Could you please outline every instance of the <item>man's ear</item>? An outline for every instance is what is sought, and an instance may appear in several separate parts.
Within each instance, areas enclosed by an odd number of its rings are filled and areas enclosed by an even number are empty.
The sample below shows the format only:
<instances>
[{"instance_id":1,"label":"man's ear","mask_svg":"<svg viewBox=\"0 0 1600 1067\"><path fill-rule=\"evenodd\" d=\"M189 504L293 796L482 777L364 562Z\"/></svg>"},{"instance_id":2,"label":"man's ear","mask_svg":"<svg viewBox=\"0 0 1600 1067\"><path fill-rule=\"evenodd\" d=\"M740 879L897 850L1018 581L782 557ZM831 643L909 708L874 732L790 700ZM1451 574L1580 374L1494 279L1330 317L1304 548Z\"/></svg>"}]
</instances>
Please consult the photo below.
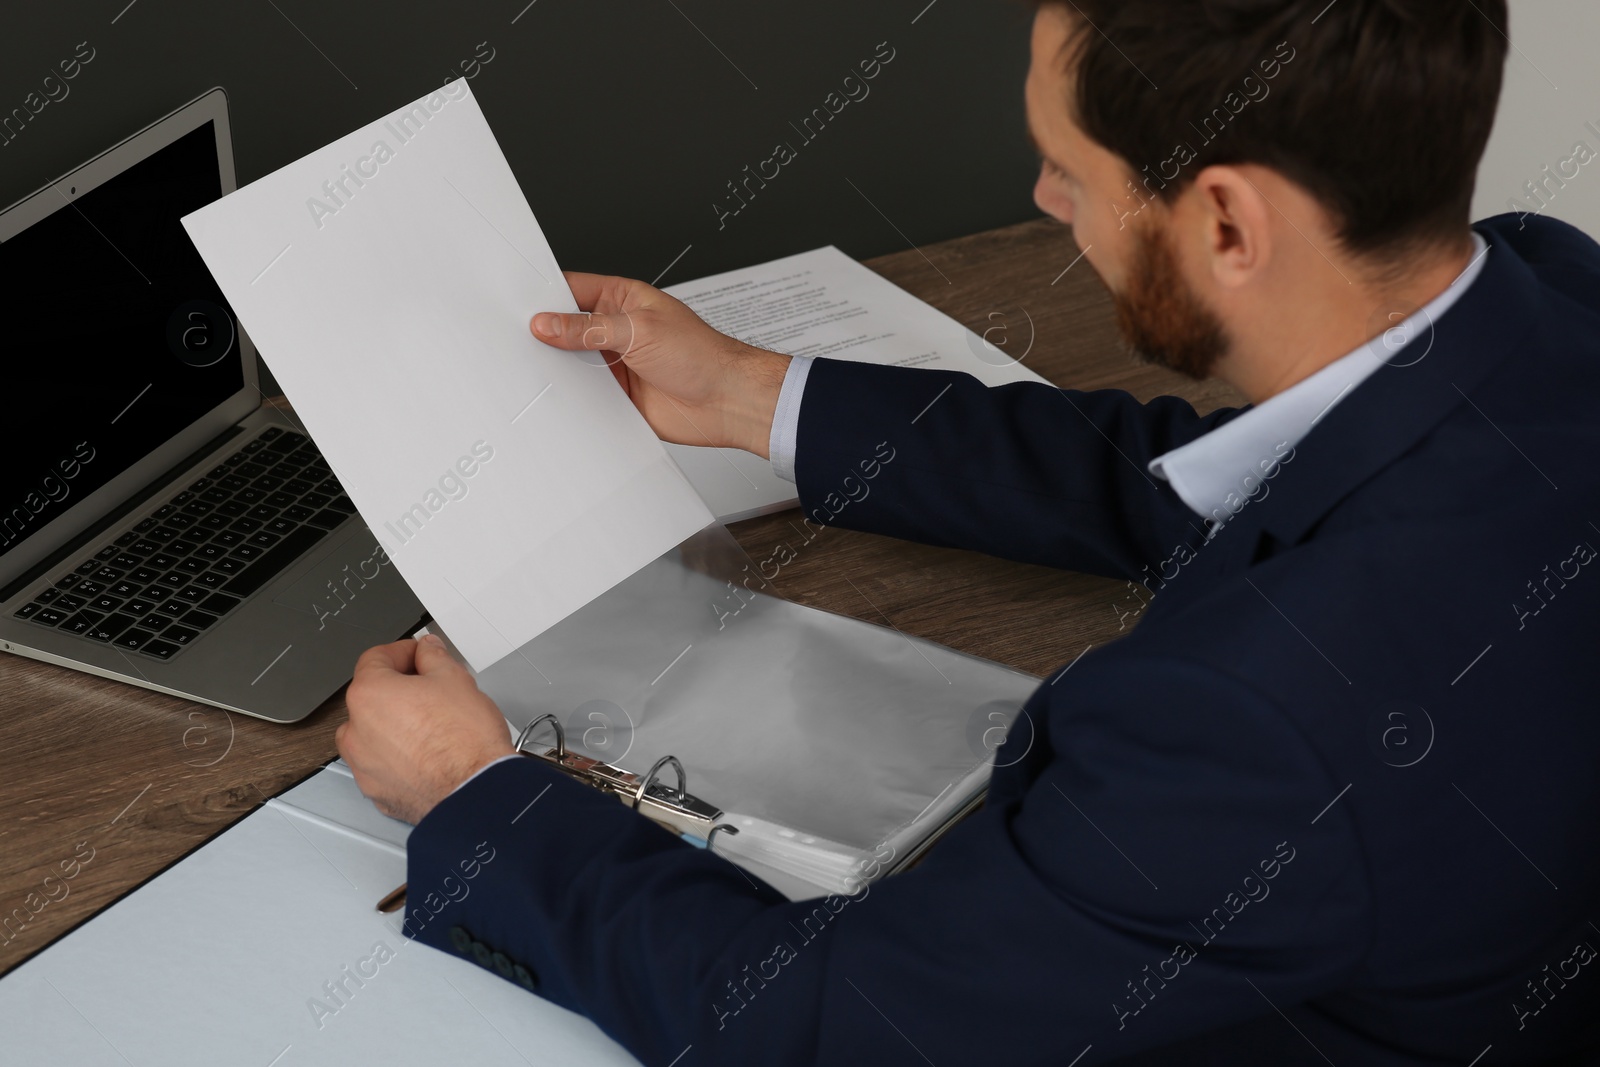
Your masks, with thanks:
<instances>
[{"instance_id":1,"label":"man's ear","mask_svg":"<svg viewBox=\"0 0 1600 1067\"><path fill-rule=\"evenodd\" d=\"M1194 213L1206 264L1219 288L1237 289L1257 280L1272 260L1276 210L1256 183L1239 166L1213 165L1200 170L1186 196Z\"/></svg>"}]
</instances>

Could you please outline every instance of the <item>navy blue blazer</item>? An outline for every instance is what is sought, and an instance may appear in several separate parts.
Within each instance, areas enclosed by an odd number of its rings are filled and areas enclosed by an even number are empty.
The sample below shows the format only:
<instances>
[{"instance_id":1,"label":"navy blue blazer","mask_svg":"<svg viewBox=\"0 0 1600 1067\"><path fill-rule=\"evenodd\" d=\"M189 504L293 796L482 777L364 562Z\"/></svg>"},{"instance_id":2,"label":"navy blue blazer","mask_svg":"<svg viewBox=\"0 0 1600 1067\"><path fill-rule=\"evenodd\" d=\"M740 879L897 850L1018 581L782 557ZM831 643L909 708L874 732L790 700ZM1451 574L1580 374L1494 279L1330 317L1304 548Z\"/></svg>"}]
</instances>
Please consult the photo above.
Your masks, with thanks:
<instances>
[{"instance_id":1,"label":"navy blue blazer","mask_svg":"<svg viewBox=\"0 0 1600 1067\"><path fill-rule=\"evenodd\" d=\"M408 935L479 961L541 996L590 1017L647 1064L1241 1064L1541 1063L1600 1043L1600 707L1594 677L1600 627L1600 245L1561 222L1500 216L1477 225L1491 247L1482 275L1439 323L1335 406L1214 538L1146 463L1238 413L1198 416L1186 402L1020 384L989 389L963 374L819 360L810 372L798 430L797 479L806 512L847 527L1142 582L1149 602L1131 635L1094 650L1036 691L1002 749L986 806L943 839L918 867L851 896L794 902L534 760L504 761L447 798L410 838ZM863 497L861 474L881 463Z\"/></svg>"}]
</instances>

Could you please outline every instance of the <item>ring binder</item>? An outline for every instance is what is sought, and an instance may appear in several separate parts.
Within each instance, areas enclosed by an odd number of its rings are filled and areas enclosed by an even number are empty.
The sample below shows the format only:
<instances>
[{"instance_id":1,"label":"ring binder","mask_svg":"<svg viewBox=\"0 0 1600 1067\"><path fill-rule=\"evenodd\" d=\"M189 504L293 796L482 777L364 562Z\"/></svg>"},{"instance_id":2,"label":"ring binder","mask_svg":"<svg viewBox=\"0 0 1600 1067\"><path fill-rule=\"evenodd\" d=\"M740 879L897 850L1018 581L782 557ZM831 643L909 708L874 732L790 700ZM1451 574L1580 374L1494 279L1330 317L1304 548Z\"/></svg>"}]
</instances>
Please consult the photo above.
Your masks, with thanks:
<instances>
[{"instance_id":1,"label":"ring binder","mask_svg":"<svg viewBox=\"0 0 1600 1067\"><path fill-rule=\"evenodd\" d=\"M643 777L594 759L576 754L566 749L564 728L554 713L547 713L534 718L518 735L514 747L521 754L546 761L575 778L603 791L614 795L640 813L676 832L707 840L722 814L722 810L688 793L686 775L682 763L675 756L665 755L658 759ZM541 752L523 747L533 731L548 720L556 734L556 745ZM677 789L670 788L659 781L660 770L670 765L677 771Z\"/></svg>"}]
</instances>

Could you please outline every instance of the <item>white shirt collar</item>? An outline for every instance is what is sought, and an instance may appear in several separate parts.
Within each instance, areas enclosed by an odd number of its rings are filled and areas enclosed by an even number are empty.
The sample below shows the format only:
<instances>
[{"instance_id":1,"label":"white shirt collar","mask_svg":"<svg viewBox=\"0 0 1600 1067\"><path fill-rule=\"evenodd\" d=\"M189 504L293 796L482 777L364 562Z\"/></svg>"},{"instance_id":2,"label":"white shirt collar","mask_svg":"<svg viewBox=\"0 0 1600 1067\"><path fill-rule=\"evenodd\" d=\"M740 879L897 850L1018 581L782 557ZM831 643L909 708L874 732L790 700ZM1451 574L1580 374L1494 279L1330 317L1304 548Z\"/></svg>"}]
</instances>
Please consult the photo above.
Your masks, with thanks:
<instances>
[{"instance_id":1,"label":"white shirt collar","mask_svg":"<svg viewBox=\"0 0 1600 1067\"><path fill-rule=\"evenodd\" d=\"M1150 473L1170 483L1179 497L1194 511L1210 520L1211 533L1267 489L1266 484L1293 455L1293 449L1334 406L1386 362L1402 367L1418 361L1428 353L1399 355L1416 336L1426 333L1430 348L1434 338L1429 328L1456 302L1481 272L1488 245L1482 236L1473 231L1475 251L1472 261L1445 290L1409 317L1319 371L1189 443L1149 461Z\"/></svg>"}]
</instances>

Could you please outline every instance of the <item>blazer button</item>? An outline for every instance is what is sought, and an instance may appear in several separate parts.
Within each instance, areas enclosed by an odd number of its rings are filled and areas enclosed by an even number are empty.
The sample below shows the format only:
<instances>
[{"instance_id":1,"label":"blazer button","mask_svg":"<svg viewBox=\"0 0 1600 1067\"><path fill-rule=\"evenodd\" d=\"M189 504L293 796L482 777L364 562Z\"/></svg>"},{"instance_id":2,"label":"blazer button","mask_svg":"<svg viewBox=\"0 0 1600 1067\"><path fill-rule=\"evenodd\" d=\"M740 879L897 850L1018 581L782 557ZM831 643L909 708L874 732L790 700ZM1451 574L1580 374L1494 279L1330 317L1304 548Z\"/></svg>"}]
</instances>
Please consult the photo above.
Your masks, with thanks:
<instances>
[{"instance_id":1,"label":"blazer button","mask_svg":"<svg viewBox=\"0 0 1600 1067\"><path fill-rule=\"evenodd\" d=\"M495 951L491 958L495 971L505 978L511 978L513 974L513 963L503 952Z\"/></svg>"},{"instance_id":2,"label":"blazer button","mask_svg":"<svg viewBox=\"0 0 1600 1067\"><path fill-rule=\"evenodd\" d=\"M449 939L453 949L459 954L466 955L470 950L472 942L471 936L460 924L450 927L449 934Z\"/></svg>"},{"instance_id":3,"label":"blazer button","mask_svg":"<svg viewBox=\"0 0 1600 1067\"><path fill-rule=\"evenodd\" d=\"M515 981L529 991L535 990L535 981L530 971L524 966L520 964L515 964L512 969L513 974Z\"/></svg>"},{"instance_id":4,"label":"blazer button","mask_svg":"<svg viewBox=\"0 0 1600 1067\"><path fill-rule=\"evenodd\" d=\"M487 968L492 965L492 956L491 951L483 942L474 940L471 946L471 950L473 957L479 965Z\"/></svg>"}]
</instances>

